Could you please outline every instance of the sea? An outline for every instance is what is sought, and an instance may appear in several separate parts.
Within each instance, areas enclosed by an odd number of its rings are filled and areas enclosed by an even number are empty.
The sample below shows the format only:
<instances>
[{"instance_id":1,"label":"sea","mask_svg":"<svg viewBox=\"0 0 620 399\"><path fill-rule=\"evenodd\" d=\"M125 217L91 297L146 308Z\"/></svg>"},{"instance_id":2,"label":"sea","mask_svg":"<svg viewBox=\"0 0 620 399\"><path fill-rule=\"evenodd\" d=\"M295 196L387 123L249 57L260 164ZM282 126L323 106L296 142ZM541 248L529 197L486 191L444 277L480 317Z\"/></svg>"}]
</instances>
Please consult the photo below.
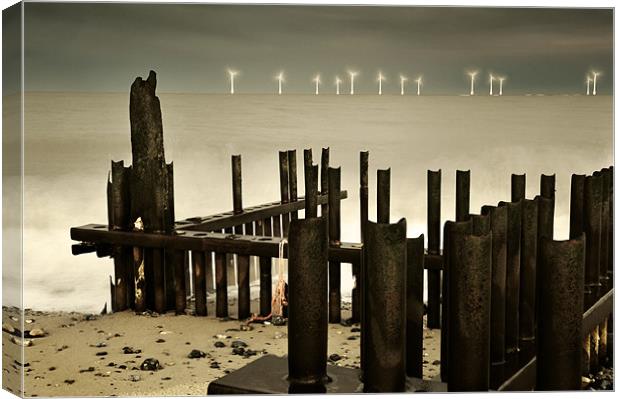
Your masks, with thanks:
<instances>
[{"instance_id":1,"label":"sea","mask_svg":"<svg viewBox=\"0 0 620 399\"><path fill-rule=\"evenodd\" d=\"M539 194L540 174L556 174L555 240L568 238L571 173L585 174L613 164L613 96L554 95L516 96L281 95L228 95L160 93L166 160L174 162L174 191L177 220L232 210L231 155L241 153L244 207L279 200L278 150L297 149L299 195L303 195L303 149L312 148L315 162L320 162L321 147L330 147L330 166L342 168L342 189L349 192L342 204L342 241L359 242L359 151L370 151L369 212L373 221L376 214L376 169L391 168L391 222L406 218L408 237L426 234L426 170L442 170L441 223L455 218L455 170L471 170L471 213L479 213L481 206L510 199L510 174L527 174L527 198ZM69 228L90 223L107 223L106 186L111 159L131 163L128 93L95 93L27 92L24 101L23 306L34 309L97 312L110 301L109 277L113 272L113 261L90 254L72 257ZM20 278L19 267L6 266L3 279L5 305L17 295ZM349 265L342 266L342 291L346 300L353 284ZM18 232L18 214L13 211L13 217L5 218L5 235ZM18 180L18 174L4 173L4 183Z\"/></svg>"}]
</instances>

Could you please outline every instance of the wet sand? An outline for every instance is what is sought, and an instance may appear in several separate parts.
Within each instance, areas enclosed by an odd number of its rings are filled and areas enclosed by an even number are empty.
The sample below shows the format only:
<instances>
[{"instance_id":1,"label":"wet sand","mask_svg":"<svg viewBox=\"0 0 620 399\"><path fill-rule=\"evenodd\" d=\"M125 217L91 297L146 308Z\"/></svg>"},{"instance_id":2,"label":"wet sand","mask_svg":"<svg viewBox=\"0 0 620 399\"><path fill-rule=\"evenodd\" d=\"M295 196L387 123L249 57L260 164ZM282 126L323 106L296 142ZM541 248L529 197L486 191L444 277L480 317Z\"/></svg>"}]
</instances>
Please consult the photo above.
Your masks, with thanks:
<instances>
[{"instance_id":1,"label":"wet sand","mask_svg":"<svg viewBox=\"0 0 620 399\"><path fill-rule=\"evenodd\" d=\"M172 313L161 315L137 315L129 311L103 315L93 315L71 312L42 312L27 310L25 314L25 331L45 330L45 337L26 338L32 345L24 347L24 396L134 396L205 395L210 382L253 361L267 353L282 356L287 353L287 326L252 324L252 329L243 331L245 324L237 320L224 320L213 317L213 303L209 303L208 317L186 315L176 316ZM20 347L6 330L12 327L19 328L19 312L14 308L3 308L3 386L19 395L19 355ZM360 338L359 325L329 324L329 355L336 354L342 358L332 363L344 367L359 368L359 352ZM439 330L424 330L424 379L439 379ZM161 368L155 371L140 370L142 363L149 358L157 359ZM234 341L243 341L243 355L233 354ZM193 349L203 352L206 357L188 358ZM351 315L346 303L342 313L344 321ZM235 304L231 302L230 314L236 314Z\"/></svg>"}]
</instances>

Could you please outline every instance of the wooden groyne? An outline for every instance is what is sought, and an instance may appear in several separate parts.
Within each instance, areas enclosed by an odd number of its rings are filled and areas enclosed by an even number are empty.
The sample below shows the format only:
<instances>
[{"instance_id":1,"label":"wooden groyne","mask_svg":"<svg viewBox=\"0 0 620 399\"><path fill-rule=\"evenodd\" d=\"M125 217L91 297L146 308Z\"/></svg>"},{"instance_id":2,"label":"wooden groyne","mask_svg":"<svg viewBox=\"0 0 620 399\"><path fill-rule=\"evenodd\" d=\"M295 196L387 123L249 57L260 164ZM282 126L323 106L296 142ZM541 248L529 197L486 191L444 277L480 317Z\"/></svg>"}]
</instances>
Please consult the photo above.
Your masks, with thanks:
<instances>
[{"instance_id":1,"label":"wooden groyne","mask_svg":"<svg viewBox=\"0 0 620 399\"><path fill-rule=\"evenodd\" d=\"M455 220L445 222L441 249L441 170L427 172L427 249L423 237L407 238L405 219L390 224L390 180L390 169L377 170L377 222L371 221L368 212L369 152L360 152L360 243L341 242L341 203L349 194L341 189L341 169L329 165L329 147L322 150L320 162L314 164L311 149L303 152L304 197L298 194L296 150L280 151L278 158L280 198L275 202L245 207L242 200L242 157L234 154L231 159L233 202L231 212L175 220L173 165L165 162L160 104L155 92L156 79L153 71L145 81L138 77L131 88L130 103L132 166L113 161L108 182L108 224L92 224L71 228L74 255L91 252L114 259L114 278L111 283L112 310L189 313L207 318L208 282L215 278L216 317L250 318L250 263L258 262L260 316L272 314L272 261L283 247L282 256L289 259L289 358L284 360L267 356L211 384L209 393L364 392L396 392L420 389L460 391L580 389L581 375L594 371L611 358L613 287L613 166L588 175L572 175L569 241L554 241L555 175L540 176L540 194L529 200L525 195L526 175L511 175L511 198L481 207L479 215L470 208L471 171L456 171ZM361 371L327 366L327 323L341 323L341 265L353 265L352 323L361 322ZM428 277L427 326L432 329L441 328L441 384L422 381L424 281L425 269ZM228 315L229 281L239 287L237 314Z\"/></svg>"}]
</instances>

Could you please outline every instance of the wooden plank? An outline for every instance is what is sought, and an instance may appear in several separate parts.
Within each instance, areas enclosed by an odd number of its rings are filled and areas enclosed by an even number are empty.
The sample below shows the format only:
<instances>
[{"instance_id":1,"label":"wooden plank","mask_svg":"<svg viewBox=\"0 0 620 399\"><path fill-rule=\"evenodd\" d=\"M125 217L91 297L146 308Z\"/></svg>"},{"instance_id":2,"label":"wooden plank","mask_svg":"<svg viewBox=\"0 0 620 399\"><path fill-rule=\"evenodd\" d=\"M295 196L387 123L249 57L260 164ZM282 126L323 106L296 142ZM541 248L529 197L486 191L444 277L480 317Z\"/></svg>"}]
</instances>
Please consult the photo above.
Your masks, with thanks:
<instances>
[{"instance_id":1,"label":"wooden plank","mask_svg":"<svg viewBox=\"0 0 620 399\"><path fill-rule=\"evenodd\" d=\"M613 313L613 301L614 289L611 289L584 313L582 327L582 333L584 337L590 333Z\"/></svg>"},{"instance_id":2,"label":"wooden plank","mask_svg":"<svg viewBox=\"0 0 620 399\"><path fill-rule=\"evenodd\" d=\"M241 213L235 215L233 211L202 217L192 217L175 223L176 229L199 231L213 231L236 226L263 219L289 213L300 210L305 208L305 197L299 197L298 201L284 203L278 202L273 202L245 208ZM328 200L328 194L317 196L317 205L327 204ZM348 197L346 190L341 191L340 199L342 200Z\"/></svg>"},{"instance_id":3,"label":"wooden plank","mask_svg":"<svg viewBox=\"0 0 620 399\"><path fill-rule=\"evenodd\" d=\"M536 382L536 357L533 357L530 361L501 385L497 390L500 391L529 391L534 390Z\"/></svg>"}]
</instances>

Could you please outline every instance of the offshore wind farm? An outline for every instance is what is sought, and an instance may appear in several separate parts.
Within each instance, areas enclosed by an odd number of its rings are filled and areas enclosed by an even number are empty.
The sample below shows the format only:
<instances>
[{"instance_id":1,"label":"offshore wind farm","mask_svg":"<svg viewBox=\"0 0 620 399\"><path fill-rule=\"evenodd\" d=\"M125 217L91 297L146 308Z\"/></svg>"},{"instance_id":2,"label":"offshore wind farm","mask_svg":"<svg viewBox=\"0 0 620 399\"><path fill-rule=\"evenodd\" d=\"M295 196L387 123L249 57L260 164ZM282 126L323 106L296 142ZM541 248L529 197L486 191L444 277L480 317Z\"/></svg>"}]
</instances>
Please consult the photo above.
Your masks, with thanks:
<instances>
[{"instance_id":1,"label":"offshore wind farm","mask_svg":"<svg viewBox=\"0 0 620 399\"><path fill-rule=\"evenodd\" d=\"M504 83L507 79L507 75L499 75L489 72L488 77L489 96L504 96ZM586 95L597 96L597 78L603 74L597 70L587 71L585 84L586 88ZM391 91L385 94L394 94L405 95L405 85L409 79L401 73L394 81L398 82L398 86L394 85ZM469 86L464 84L464 88L469 87L469 96L476 96L475 87L476 77L480 74L478 70L470 70L464 73L469 79ZM380 69L376 76L377 88L376 94L380 96L384 94L386 85L388 82L388 77ZM227 69L230 85L229 94L235 94L235 78L240 72L236 70L229 69ZM352 71L346 71L349 76L350 95L355 95L355 79L360 74L359 71ZM313 83L314 95L320 95L321 74L317 73L311 80ZM278 83L277 95L283 95L284 71L280 71L275 77ZM340 91L343 81L337 74L334 78L335 94L340 96ZM415 92L416 96L421 96L422 79L422 75L413 81L416 83L417 90ZM462 92L453 94L463 96ZM494 82L497 83L495 87L497 91L494 91ZM546 93L535 93L539 95L543 95ZM563 93L566 94L578 94L576 93ZM327 91L322 94L330 94ZM368 93L358 93L359 94L370 94Z\"/></svg>"}]
</instances>

